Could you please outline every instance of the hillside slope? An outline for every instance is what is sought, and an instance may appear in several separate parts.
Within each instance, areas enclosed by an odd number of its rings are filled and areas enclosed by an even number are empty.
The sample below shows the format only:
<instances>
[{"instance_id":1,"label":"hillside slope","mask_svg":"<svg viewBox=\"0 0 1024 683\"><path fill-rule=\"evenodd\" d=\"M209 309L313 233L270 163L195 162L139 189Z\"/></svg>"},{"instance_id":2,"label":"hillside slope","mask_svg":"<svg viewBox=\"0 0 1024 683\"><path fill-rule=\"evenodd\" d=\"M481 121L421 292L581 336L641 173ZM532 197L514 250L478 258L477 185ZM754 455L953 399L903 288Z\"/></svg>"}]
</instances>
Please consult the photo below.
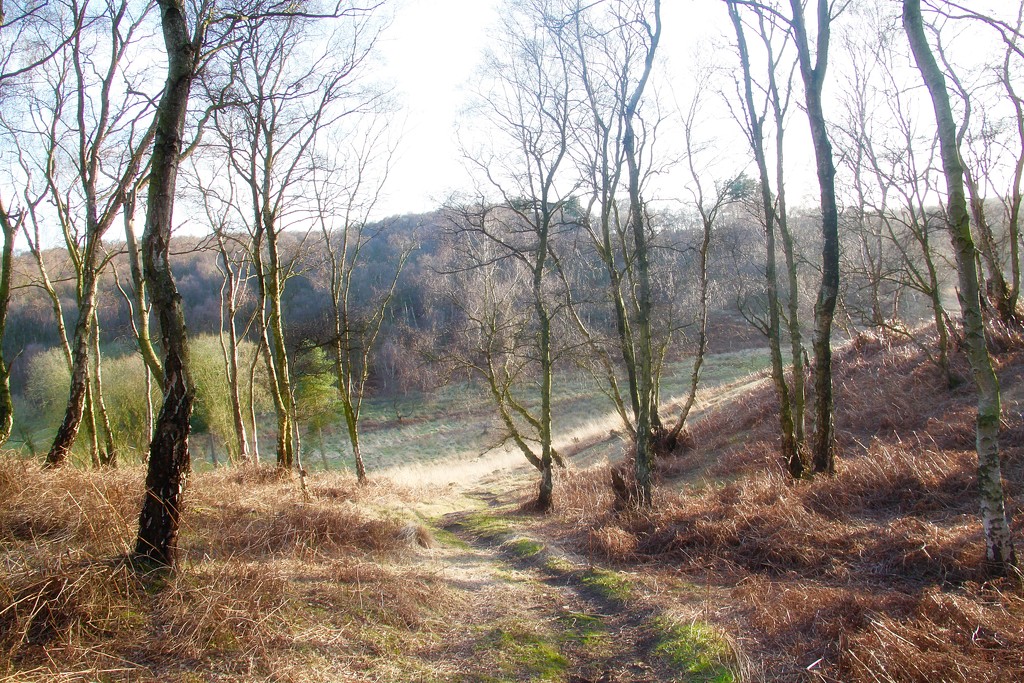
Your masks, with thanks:
<instances>
[{"instance_id":1,"label":"hillside slope","mask_svg":"<svg viewBox=\"0 0 1024 683\"><path fill-rule=\"evenodd\" d=\"M514 457L498 454L463 468L441 460L430 469L399 467L361 488L345 473L313 473L306 493L266 468L198 473L190 484L181 568L172 575L139 575L124 561L133 538L142 470L48 472L6 456L0 462L0 681L631 681L1024 681L1024 595L1019 578L990 581L981 567L983 546L973 487L973 395L967 383L951 391L913 345L864 336L839 354L836 373L842 465L837 478L789 482L778 456L772 389L756 373L715 391L691 429L694 448L661 462L654 513L641 515L613 511L606 456L588 457L592 445L615 439L600 419L562 436L568 452L575 444L578 461L557 476L555 513L542 517L524 511L534 489L534 474ZM1019 540L1024 473L1024 343L1004 338L996 351L1006 401L1003 438L1009 505Z\"/></svg>"},{"instance_id":2,"label":"hillside slope","mask_svg":"<svg viewBox=\"0 0 1024 683\"><path fill-rule=\"evenodd\" d=\"M606 472L599 469L572 474L563 488L567 500L545 532L616 566L631 567L651 575L684 576L696 584L724 591L710 621L738 640L758 679L852 681L1024 681L1024 597L1019 576L990 582L983 567L984 548L974 481L974 396L968 381L950 391L936 368L910 343L863 335L837 356L836 395L841 461L838 477L796 482L787 480L779 454L773 390L764 384L693 427L694 450L662 463L662 482L653 515L641 516L611 513ZM1019 546L1024 488L1024 347L1016 337L994 342L1004 399L1003 458L1009 511ZM957 357L955 371L968 378L965 359Z\"/></svg>"}]
</instances>

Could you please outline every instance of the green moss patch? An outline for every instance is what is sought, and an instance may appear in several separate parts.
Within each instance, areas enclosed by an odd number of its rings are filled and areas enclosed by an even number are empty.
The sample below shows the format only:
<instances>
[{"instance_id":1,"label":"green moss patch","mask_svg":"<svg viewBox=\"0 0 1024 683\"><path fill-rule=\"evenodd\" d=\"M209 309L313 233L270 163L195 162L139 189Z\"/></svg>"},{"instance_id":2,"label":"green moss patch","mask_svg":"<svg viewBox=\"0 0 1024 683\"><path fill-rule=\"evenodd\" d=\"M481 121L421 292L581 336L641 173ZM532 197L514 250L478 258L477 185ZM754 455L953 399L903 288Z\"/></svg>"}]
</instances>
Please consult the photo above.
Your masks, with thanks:
<instances>
[{"instance_id":1,"label":"green moss patch","mask_svg":"<svg viewBox=\"0 0 1024 683\"><path fill-rule=\"evenodd\" d=\"M467 515L460 520L459 525L468 532L473 534L482 538L493 539L513 533L513 529L509 522L506 520L484 512L474 512Z\"/></svg>"},{"instance_id":2,"label":"green moss patch","mask_svg":"<svg viewBox=\"0 0 1024 683\"><path fill-rule=\"evenodd\" d=\"M526 538L516 538L503 544L503 548L514 555L521 558L530 558L535 556L545 549L545 545L538 541Z\"/></svg>"},{"instance_id":3,"label":"green moss patch","mask_svg":"<svg viewBox=\"0 0 1024 683\"><path fill-rule=\"evenodd\" d=\"M453 533L444 529L440 529L435 527L431 527L434 538L439 544L463 550L469 550L471 546Z\"/></svg>"},{"instance_id":4,"label":"green moss patch","mask_svg":"<svg viewBox=\"0 0 1024 683\"><path fill-rule=\"evenodd\" d=\"M723 639L717 630L707 624L699 622L689 623L680 623L663 618L654 619L653 625L658 634L654 654L673 667L688 674L686 680L701 683L732 683L737 679L728 665L733 659L730 647Z\"/></svg>"},{"instance_id":5,"label":"green moss patch","mask_svg":"<svg viewBox=\"0 0 1024 683\"><path fill-rule=\"evenodd\" d=\"M581 579L582 583L605 599L621 603L629 602L634 596L634 591L632 583L620 574L610 570L593 568L584 573Z\"/></svg>"},{"instance_id":6,"label":"green moss patch","mask_svg":"<svg viewBox=\"0 0 1024 683\"><path fill-rule=\"evenodd\" d=\"M576 566L568 560L562 557L551 555L544 561L543 565L546 570L554 574L567 574L576 570Z\"/></svg>"},{"instance_id":7,"label":"green moss patch","mask_svg":"<svg viewBox=\"0 0 1024 683\"><path fill-rule=\"evenodd\" d=\"M516 681L520 680L541 681L553 681L562 680L569 666L569 662L554 643L542 635L514 627L509 629L496 628L488 632L482 640L482 649L495 659L496 675L482 679L489 681Z\"/></svg>"}]
</instances>

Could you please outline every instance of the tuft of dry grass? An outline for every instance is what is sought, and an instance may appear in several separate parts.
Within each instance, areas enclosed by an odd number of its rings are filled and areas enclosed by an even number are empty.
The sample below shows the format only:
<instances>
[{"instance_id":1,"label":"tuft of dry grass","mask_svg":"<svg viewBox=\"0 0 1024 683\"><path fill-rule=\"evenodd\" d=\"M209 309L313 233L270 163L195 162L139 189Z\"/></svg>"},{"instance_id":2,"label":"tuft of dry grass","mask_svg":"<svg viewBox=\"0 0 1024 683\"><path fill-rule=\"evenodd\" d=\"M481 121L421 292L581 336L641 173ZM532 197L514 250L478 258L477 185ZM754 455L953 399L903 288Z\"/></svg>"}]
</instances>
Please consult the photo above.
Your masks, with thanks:
<instances>
[{"instance_id":1,"label":"tuft of dry grass","mask_svg":"<svg viewBox=\"0 0 1024 683\"><path fill-rule=\"evenodd\" d=\"M283 663L305 661L309 638L333 643L319 658L359 658L367 646L352 623L393 624L408 630L445 602L445 590L434 576L404 565L411 543L430 543L429 531L396 518L387 505L409 493L384 481L361 487L347 475L318 475L311 478L305 497L295 483L267 468L243 468L198 475L190 482L180 542L181 563L177 572L139 573L128 562L144 475L141 468L95 471L47 470L6 456L0 462L0 557L0 680L194 680L197 674L234 680L264 680Z\"/></svg>"}]
</instances>

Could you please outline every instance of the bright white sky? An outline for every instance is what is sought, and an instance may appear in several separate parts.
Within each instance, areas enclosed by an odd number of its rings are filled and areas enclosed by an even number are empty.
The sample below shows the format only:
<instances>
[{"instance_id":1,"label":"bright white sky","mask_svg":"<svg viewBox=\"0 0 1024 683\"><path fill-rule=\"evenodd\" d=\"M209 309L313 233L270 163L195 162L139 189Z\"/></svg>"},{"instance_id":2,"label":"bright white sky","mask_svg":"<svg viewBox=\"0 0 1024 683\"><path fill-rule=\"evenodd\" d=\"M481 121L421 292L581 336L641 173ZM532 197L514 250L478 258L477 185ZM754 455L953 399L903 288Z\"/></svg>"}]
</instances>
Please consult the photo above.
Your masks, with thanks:
<instances>
[{"instance_id":1,"label":"bright white sky","mask_svg":"<svg viewBox=\"0 0 1024 683\"><path fill-rule=\"evenodd\" d=\"M381 48L385 68L382 76L395 84L406 122L398 159L385 189L387 197L379 208L378 217L406 213L427 212L440 206L452 191L469 188L471 182L460 158L455 128L457 118L467 99L469 80L480 63L491 30L496 26L502 0L399 0L394 21L386 33ZM663 37L660 50L671 65L686 63L699 44L716 38L727 21L723 3L717 0L670 0L663 5Z\"/></svg>"},{"instance_id":2,"label":"bright white sky","mask_svg":"<svg viewBox=\"0 0 1024 683\"><path fill-rule=\"evenodd\" d=\"M469 181L461 162L455 137L455 121L465 102L465 86L478 64L486 44L486 27L495 24L497 0L402 0L381 46L385 63L384 78L395 84L406 121L397 161L385 189L387 197L381 208L381 215L425 212L438 207L452 190L467 186Z\"/></svg>"},{"instance_id":3,"label":"bright white sky","mask_svg":"<svg viewBox=\"0 0 1024 683\"><path fill-rule=\"evenodd\" d=\"M469 81L480 63L490 33L495 27L503 0L396 0L395 17L382 42L381 56L385 63L381 78L394 83L405 116L405 134L376 219L395 214L426 212L439 207L452 192L473 186L459 155L455 124L467 101ZM694 63L712 61L733 63L732 54L714 56L715 44L730 43L734 36L722 0L666 0L663 4L663 37L659 48L661 76L659 97L666 106L687 106L694 85ZM742 170L749 153L741 133L715 92L706 92L706 121L700 132L710 143L719 166L714 173L719 179ZM810 206L817 202L817 187L806 119L794 106L787 128L787 186L792 204ZM688 176L682 168L665 176L649 193L649 200L687 199ZM969 45L967 57L981 58L999 42L993 32L984 31L951 39ZM841 54L831 57L825 99L840 97L842 85ZM966 4L980 11L1006 16L1018 4L1013 0L971 0ZM662 133L662 142L678 149L679 133ZM833 48L841 52L840 36L833 35ZM830 117L840 113L830 102ZM714 87L731 88L729 82Z\"/></svg>"}]
</instances>

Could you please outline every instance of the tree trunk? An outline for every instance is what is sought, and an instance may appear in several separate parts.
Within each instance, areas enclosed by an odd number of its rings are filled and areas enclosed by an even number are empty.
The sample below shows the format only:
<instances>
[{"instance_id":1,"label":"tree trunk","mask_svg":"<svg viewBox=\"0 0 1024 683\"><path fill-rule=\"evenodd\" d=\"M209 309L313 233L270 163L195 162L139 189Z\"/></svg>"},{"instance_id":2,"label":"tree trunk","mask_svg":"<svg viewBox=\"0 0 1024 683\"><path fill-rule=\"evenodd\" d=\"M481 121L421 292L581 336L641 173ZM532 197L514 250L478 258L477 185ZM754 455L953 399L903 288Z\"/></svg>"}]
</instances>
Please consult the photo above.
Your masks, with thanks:
<instances>
[{"instance_id":1,"label":"tree trunk","mask_svg":"<svg viewBox=\"0 0 1024 683\"><path fill-rule=\"evenodd\" d=\"M92 340L93 370L93 397L94 415L98 415L100 419L99 423L102 427L105 441L104 445L105 449L100 456L100 461L102 465L110 467L117 467L117 450L113 432L103 396L102 361L100 353L98 316L94 315L91 336Z\"/></svg>"},{"instance_id":2,"label":"tree trunk","mask_svg":"<svg viewBox=\"0 0 1024 683\"><path fill-rule=\"evenodd\" d=\"M978 409L976 427L976 442L981 516L986 539L987 559L994 571L1003 575L1016 561L1009 522L1005 509L998 441L1001 411L999 384L987 349L975 249L972 238L963 178L963 167L956 139L956 130L944 77L935 60L925 34L919 0L903 0L903 24L916 62L931 97L937 125L943 170L947 185L947 221L956 256L960 298L968 356L978 393Z\"/></svg>"},{"instance_id":3,"label":"tree trunk","mask_svg":"<svg viewBox=\"0 0 1024 683\"><path fill-rule=\"evenodd\" d=\"M0 202L0 229L3 235L3 246L0 255L0 448L4 445L10 437L13 427L14 407L10 387L10 372L2 348L10 298L14 243L17 227L11 221L5 207Z\"/></svg>"},{"instance_id":4,"label":"tree trunk","mask_svg":"<svg viewBox=\"0 0 1024 683\"><path fill-rule=\"evenodd\" d=\"M358 483L363 484L368 480L360 448L358 429L358 416L356 415L355 408L348 392L343 390L340 395L350 444L352 448ZM342 376L339 373L339 387L341 387ZM341 353L340 348L337 353ZM340 369L340 362L338 366Z\"/></svg>"},{"instance_id":5,"label":"tree trunk","mask_svg":"<svg viewBox=\"0 0 1024 683\"><path fill-rule=\"evenodd\" d=\"M654 29L650 33L650 42L647 48L644 70L624 109L623 149L627 160L629 200L629 226L634 245L634 253L638 286L637 301L637 381L639 406L635 444L635 471L638 497L637 504L639 508L651 508L652 502L654 444L653 437L652 400L654 393L653 358L651 322L652 298L647 229L640 189L640 171L636 147L635 114L651 72L661 33L660 0L654 0Z\"/></svg>"},{"instance_id":6,"label":"tree trunk","mask_svg":"<svg viewBox=\"0 0 1024 683\"><path fill-rule=\"evenodd\" d=\"M536 503L536 509L541 512L546 512L550 511L553 505L553 468L550 456L541 471L541 476Z\"/></svg>"},{"instance_id":7,"label":"tree trunk","mask_svg":"<svg viewBox=\"0 0 1024 683\"><path fill-rule=\"evenodd\" d=\"M794 453L799 454L804 445L805 431L806 398L804 352L799 311L799 283L794 240L788 224L788 216L785 197L785 189L782 183L782 135L784 124L781 111L777 108L777 177L780 179L776 214L785 260L788 285L788 314L787 327L790 338L790 349L792 384L789 397L791 406L790 417L793 431ZM791 474L794 470L794 460L790 457ZM802 475L803 463L801 459L799 467ZM779 96L775 93L776 102Z\"/></svg>"},{"instance_id":8,"label":"tree trunk","mask_svg":"<svg viewBox=\"0 0 1024 683\"><path fill-rule=\"evenodd\" d=\"M534 263L533 286L534 304L539 324L539 346L541 406L540 410L538 434L541 448L541 481L536 506L538 511L547 512L551 509L553 494L552 461L552 372L551 327L550 315L545 304L543 281L543 275L547 267L549 243L549 231L552 218L549 213L548 200L546 196L542 199L543 207L538 253Z\"/></svg>"},{"instance_id":9,"label":"tree trunk","mask_svg":"<svg viewBox=\"0 0 1024 683\"><path fill-rule=\"evenodd\" d=\"M254 464L248 448L248 439L243 414L238 356L238 335L236 323L237 307L236 274L231 264L230 258L222 234L218 231L216 236L224 270L224 284L221 295L222 311L221 343L226 363L226 376L231 406L235 446L238 461L244 464ZM225 335L228 341L225 345Z\"/></svg>"},{"instance_id":10,"label":"tree trunk","mask_svg":"<svg viewBox=\"0 0 1024 683\"><path fill-rule=\"evenodd\" d=\"M758 117L753 97L753 82L750 66L750 59L741 19L736 4L730 1L729 10L736 36L744 79L744 96L747 112L751 147L759 171L761 209L764 214L766 244L765 279L768 313L768 325L765 331L769 346L771 362L771 375L778 399L782 455L789 474L796 479L804 475L804 465L795 438L791 399L786 379L781 347L780 306L778 294L774 227L777 220L776 208L772 197L767 162L764 145L763 119Z\"/></svg>"},{"instance_id":11,"label":"tree trunk","mask_svg":"<svg viewBox=\"0 0 1024 683\"><path fill-rule=\"evenodd\" d=\"M160 327L165 357L163 365L163 403L154 427L149 456L145 496L140 516L135 556L146 564L170 567L175 561L182 497L190 468L188 437L195 390L189 370L188 348L183 306L170 269L169 252L176 181L190 90L195 74L199 46L203 44L201 22L194 38L190 39L183 0L158 0L168 58L168 78L158 106L143 246L144 272Z\"/></svg>"},{"instance_id":12,"label":"tree trunk","mask_svg":"<svg viewBox=\"0 0 1024 683\"><path fill-rule=\"evenodd\" d=\"M282 288L277 242L273 217L264 215L264 227L267 240L269 263L264 274L266 299L269 310L266 320L267 351L269 355L273 398L278 419L277 464L281 469L291 469L294 464L294 442L292 436L292 422L294 418L294 405L292 399L289 366L284 337L281 302Z\"/></svg>"},{"instance_id":13,"label":"tree trunk","mask_svg":"<svg viewBox=\"0 0 1024 683\"><path fill-rule=\"evenodd\" d=\"M965 187L967 191L969 207L977 236L976 245L985 270L985 285L984 296L995 309L1001 321L1009 326L1017 323L1017 317L1015 307L1007 281L1000 264L994 236L985 211L984 200L976 181L965 167Z\"/></svg>"},{"instance_id":14,"label":"tree trunk","mask_svg":"<svg viewBox=\"0 0 1024 683\"><path fill-rule=\"evenodd\" d=\"M835 168L822 105L822 94L827 66L830 30L830 3L826 0L817 0L817 31L815 62L813 67L801 0L790 0L793 16L792 24L805 93L806 109L816 161L816 169L820 191L820 205L822 217L822 277L814 310L814 330L813 337L815 398L814 403L815 429L812 445L812 466L815 473L835 474L835 426L832 375L831 333L839 286L838 212L835 193Z\"/></svg>"},{"instance_id":15,"label":"tree trunk","mask_svg":"<svg viewBox=\"0 0 1024 683\"><path fill-rule=\"evenodd\" d=\"M150 374L159 384L162 379L162 368L152 343L149 318L150 308L141 263L139 249L134 230L134 219L136 203L136 192L134 188L126 196L124 207L124 215L126 244L135 301L133 307L137 315L136 328L136 336L141 356Z\"/></svg>"},{"instance_id":16,"label":"tree trunk","mask_svg":"<svg viewBox=\"0 0 1024 683\"><path fill-rule=\"evenodd\" d=\"M90 460L94 469L98 469L101 465L99 443L99 436L96 423L96 417L93 399L93 388L90 374L87 380L83 418L85 426L85 430L88 441L89 447Z\"/></svg>"},{"instance_id":17,"label":"tree trunk","mask_svg":"<svg viewBox=\"0 0 1024 683\"><path fill-rule=\"evenodd\" d=\"M59 467L66 463L81 426L89 387L89 362L91 329L97 285L94 261L95 250L87 246L82 266L83 279L79 304L78 320L73 333L72 349L71 379L68 399L63 420L55 436L46 460L47 467Z\"/></svg>"},{"instance_id":18,"label":"tree trunk","mask_svg":"<svg viewBox=\"0 0 1024 683\"><path fill-rule=\"evenodd\" d=\"M260 460L258 420L256 410L256 389L257 385L256 378L257 371L261 350L258 346L249 367L248 404L248 417L252 435L252 452L251 461L254 465L258 465Z\"/></svg>"}]
</instances>

